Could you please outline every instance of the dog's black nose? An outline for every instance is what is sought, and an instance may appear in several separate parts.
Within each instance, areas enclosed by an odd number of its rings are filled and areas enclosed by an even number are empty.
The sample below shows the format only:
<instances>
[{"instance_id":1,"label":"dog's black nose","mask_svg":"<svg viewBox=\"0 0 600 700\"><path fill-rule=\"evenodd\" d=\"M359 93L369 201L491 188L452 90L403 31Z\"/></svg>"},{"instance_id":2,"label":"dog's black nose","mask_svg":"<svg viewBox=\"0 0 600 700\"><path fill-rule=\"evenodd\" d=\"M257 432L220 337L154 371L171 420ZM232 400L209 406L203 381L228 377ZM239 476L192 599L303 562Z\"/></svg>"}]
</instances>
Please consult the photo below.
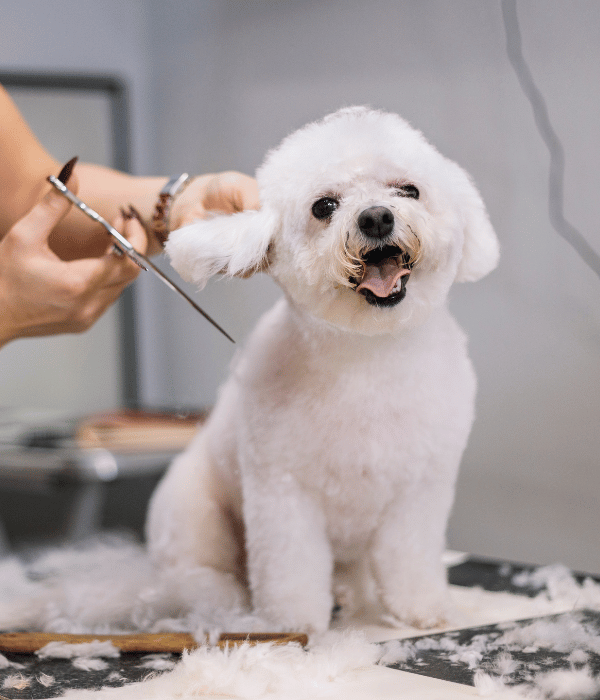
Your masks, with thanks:
<instances>
[{"instance_id":1,"label":"dog's black nose","mask_svg":"<svg viewBox=\"0 0 600 700\"><path fill-rule=\"evenodd\" d=\"M359 215L357 224L362 233L368 237L382 239L391 233L394 227L394 217L392 212L387 208L383 206L374 206L366 209Z\"/></svg>"}]
</instances>

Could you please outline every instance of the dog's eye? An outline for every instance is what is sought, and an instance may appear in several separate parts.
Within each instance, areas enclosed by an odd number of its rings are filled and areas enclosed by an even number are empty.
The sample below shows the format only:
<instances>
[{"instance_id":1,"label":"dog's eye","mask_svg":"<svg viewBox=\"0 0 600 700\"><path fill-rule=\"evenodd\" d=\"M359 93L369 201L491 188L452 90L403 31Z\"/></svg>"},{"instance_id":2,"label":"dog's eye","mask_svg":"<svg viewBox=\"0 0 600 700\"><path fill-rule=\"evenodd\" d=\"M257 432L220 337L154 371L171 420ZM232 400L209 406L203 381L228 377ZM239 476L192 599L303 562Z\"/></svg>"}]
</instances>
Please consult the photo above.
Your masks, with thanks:
<instances>
[{"instance_id":1,"label":"dog's eye","mask_svg":"<svg viewBox=\"0 0 600 700\"><path fill-rule=\"evenodd\" d=\"M338 207L339 203L337 200L330 197L323 197L315 202L312 207L312 212L316 219L322 220L329 218Z\"/></svg>"},{"instance_id":2,"label":"dog's eye","mask_svg":"<svg viewBox=\"0 0 600 700\"><path fill-rule=\"evenodd\" d=\"M416 199L419 199L420 194L418 189L415 185L411 184L406 184L398 187L397 192L399 196L408 197Z\"/></svg>"}]
</instances>

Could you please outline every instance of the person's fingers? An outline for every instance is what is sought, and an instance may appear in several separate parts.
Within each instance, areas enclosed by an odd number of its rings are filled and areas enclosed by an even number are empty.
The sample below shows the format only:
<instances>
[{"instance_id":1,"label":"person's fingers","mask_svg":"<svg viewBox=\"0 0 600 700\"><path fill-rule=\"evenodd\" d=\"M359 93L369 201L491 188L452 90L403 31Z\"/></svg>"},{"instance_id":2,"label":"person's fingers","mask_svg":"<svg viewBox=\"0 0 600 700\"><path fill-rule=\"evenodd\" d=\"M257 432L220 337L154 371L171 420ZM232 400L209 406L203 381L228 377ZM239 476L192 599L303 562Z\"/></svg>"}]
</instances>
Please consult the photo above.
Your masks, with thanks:
<instances>
[{"instance_id":1,"label":"person's fingers","mask_svg":"<svg viewBox=\"0 0 600 700\"><path fill-rule=\"evenodd\" d=\"M105 290L111 290L108 297L116 299L126 286L134 280L142 269L125 254L119 255L111 238L104 257L65 262L65 272L71 277L74 293L79 297L92 299L95 295L104 294ZM130 216L128 212L124 212L125 216L120 213L112 223L113 227L125 236L137 251L144 254L147 246L147 235L139 221Z\"/></svg>"},{"instance_id":2,"label":"person's fingers","mask_svg":"<svg viewBox=\"0 0 600 700\"><path fill-rule=\"evenodd\" d=\"M132 216L125 218L124 227L124 235L139 253L146 254L148 247L148 236L141 215L134 207L130 205L127 213Z\"/></svg>"},{"instance_id":3,"label":"person's fingers","mask_svg":"<svg viewBox=\"0 0 600 700\"><path fill-rule=\"evenodd\" d=\"M239 179L233 194L234 204L239 211L250 209L256 210L260 208L259 190L257 181L253 178L243 174L238 174Z\"/></svg>"},{"instance_id":4,"label":"person's fingers","mask_svg":"<svg viewBox=\"0 0 600 700\"><path fill-rule=\"evenodd\" d=\"M148 236L137 211L132 208L125 210L114 220L112 225L128 240L136 251L144 255L148 246ZM110 260L113 264L108 266L114 271L110 280L109 284L115 284L128 283L134 280L142 269L125 254L120 254L118 248L111 242L107 251ZM115 258L118 264L114 266Z\"/></svg>"},{"instance_id":5,"label":"person's fingers","mask_svg":"<svg viewBox=\"0 0 600 700\"><path fill-rule=\"evenodd\" d=\"M71 300L67 312L61 314L56 318L49 319L47 325L37 324L32 330L32 335L43 335L61 333L77 333L86 331L93 326L96 322L119 297L127 285L123 284L99 289L91 297L81 300Z\"/></svg>"},{"instance_id":6,"label":"person's fingers","mask_svg":"<svg viewBox=\"0 0 600 700\"><path fill-rule=\"evenodd\" d=\"M260 209L258 185L254 178L235 171L227 171L222 173L197 176L180 196L174 201L170 214L170 222L172 230L206 217L208 212L224 214L229 214L249 209Z\"/></svg>"},{"instance_id":7,"label":"person's fingers","mask_svg":"<svg viewBox=\"0 0 600 700\"><path fill-rule=\"evenodd\" d=\"M24 244L34 244L46 241L54 227L66 216L72 205L68 199L53 187L32 209L13 226L11 233L19 237ZM78 187L77 177L73 173L68 181L69 188L76 193Z\"/></svg>"},{"instance_id":8,"label":"person's fingers","mask_svg":"<svg viewBox=\"0 0 600 700\"><path fill-rule=\"evenodd\" d=\"M93 326L98 319L104 314L111 305L115 303L129 283L128 282L105 287L99 290L83 304L79 308L70 321L70 327L75 331L83 332Z\"/></svg>"},{"instance_id":9,"label":"person's fingers","mask_svg":"<svg viewBox=\"0 0 600 700\"><path fill-rule=\"evenodd\" d=\"M137 274L140 269L127 259L122 261L111 254L100 258L54 263L44 259L34 272L37 278L52 279L52 306L55 312L47 319L50 324L63 323L68 332L77 332L86 330L116 301L126 287ZM132 264L137 271L131 271Z\"/></svg>"},{"instance_id":10,"label":"person's fingers","mask_svg":"<svg viewBox=\"0 0 600 700\"><path fill-rule=\"evenodd\" d=\"M204 207L208 210L221 210L227 212L243 211L245 209L256 209L260 208L258 185L255 179L242 173L231 171L226 171L215 176L207 183L204 201Z\"/></svg>"}]
</instances>

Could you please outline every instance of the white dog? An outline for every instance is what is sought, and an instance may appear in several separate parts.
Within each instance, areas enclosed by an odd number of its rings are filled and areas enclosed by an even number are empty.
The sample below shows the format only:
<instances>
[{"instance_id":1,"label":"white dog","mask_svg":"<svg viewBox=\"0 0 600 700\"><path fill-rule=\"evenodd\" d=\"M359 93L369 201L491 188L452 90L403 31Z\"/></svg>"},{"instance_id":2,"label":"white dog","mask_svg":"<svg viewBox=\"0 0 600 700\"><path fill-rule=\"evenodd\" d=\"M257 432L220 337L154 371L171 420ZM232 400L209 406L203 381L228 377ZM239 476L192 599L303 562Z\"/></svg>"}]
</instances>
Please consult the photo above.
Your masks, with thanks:
<instances>
[{"instance_id":1,"label":"white dog","mask_svg":"<svg viewBox=\"0 0 600 700\"><path fill-rule=\"evenodd\" d=\"M277 628L321 632L328 628L334 604L334 573L355 584L368 574L388 617L424 627L441 622L446 612L446 580L441 558L458 467L473 420L476 379L467 354L466 339L445 305L453 281L476 281L496 267L499 246L478 192L463 169L445 158L399 116L358 107L341 110L296 132L269 154L257 174L263 208L196 223L172 233L166 250L179 274L201 287L214 274L246 275L264 270L280 284L285 296L262 318L233 367L210 419L168 472L151 503L148 527L149 550L166 567L209 567L221 595L248 584L254 609Z\"/></svg>"}]
</instances>

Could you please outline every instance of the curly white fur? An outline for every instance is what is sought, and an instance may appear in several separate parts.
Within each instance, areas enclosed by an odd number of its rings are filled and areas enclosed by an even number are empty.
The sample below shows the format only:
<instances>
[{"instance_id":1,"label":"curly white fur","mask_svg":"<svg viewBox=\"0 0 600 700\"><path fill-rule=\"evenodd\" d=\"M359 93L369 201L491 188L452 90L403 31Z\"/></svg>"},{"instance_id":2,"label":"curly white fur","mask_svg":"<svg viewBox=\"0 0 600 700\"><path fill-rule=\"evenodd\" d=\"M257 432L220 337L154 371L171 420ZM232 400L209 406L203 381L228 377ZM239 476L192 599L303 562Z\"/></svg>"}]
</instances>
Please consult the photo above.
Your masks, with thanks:
<instances>
[{"instance_id":1,"label":"curly white fur","mask_svg":"<svg viewBox=\"0 0 600 700\"><path fill-rule=\"evenodd\" d=\"M277 627L322 632L328 627L333 606L334 574L357 590L351 597L357 606L376 599L391 619L429 627L446 616L446 586L441 557L457 471L473 419L475 380L463 334L445 306L452 282L477 280L496 267L499 247L479 194L464 171L438 153L421 134L396 115L356 107L342 110L293 134L269 154L258 172L262 209L199 222L173 233L166 248L177 271L200 286L217 271L239 276L264 269L281 285L285 297L261 320L235 364L208 423L170 469L153 498L148 523L149 546L161 567L211 567L220 579L215 601L230 589L232 599L241 599L248 584L255 611ZM404 298L393 306L372 305L356 288L368 251L385 245L398 246L413 260ZM376 205L392 212L393 228L384 241L372 241L357 224L360 213ZM329 218L316 218L311 207L322 196L334 199L337 206ZM405 184L418 188L418 197L402 195Z\"/></svg>"}]
</instances>

